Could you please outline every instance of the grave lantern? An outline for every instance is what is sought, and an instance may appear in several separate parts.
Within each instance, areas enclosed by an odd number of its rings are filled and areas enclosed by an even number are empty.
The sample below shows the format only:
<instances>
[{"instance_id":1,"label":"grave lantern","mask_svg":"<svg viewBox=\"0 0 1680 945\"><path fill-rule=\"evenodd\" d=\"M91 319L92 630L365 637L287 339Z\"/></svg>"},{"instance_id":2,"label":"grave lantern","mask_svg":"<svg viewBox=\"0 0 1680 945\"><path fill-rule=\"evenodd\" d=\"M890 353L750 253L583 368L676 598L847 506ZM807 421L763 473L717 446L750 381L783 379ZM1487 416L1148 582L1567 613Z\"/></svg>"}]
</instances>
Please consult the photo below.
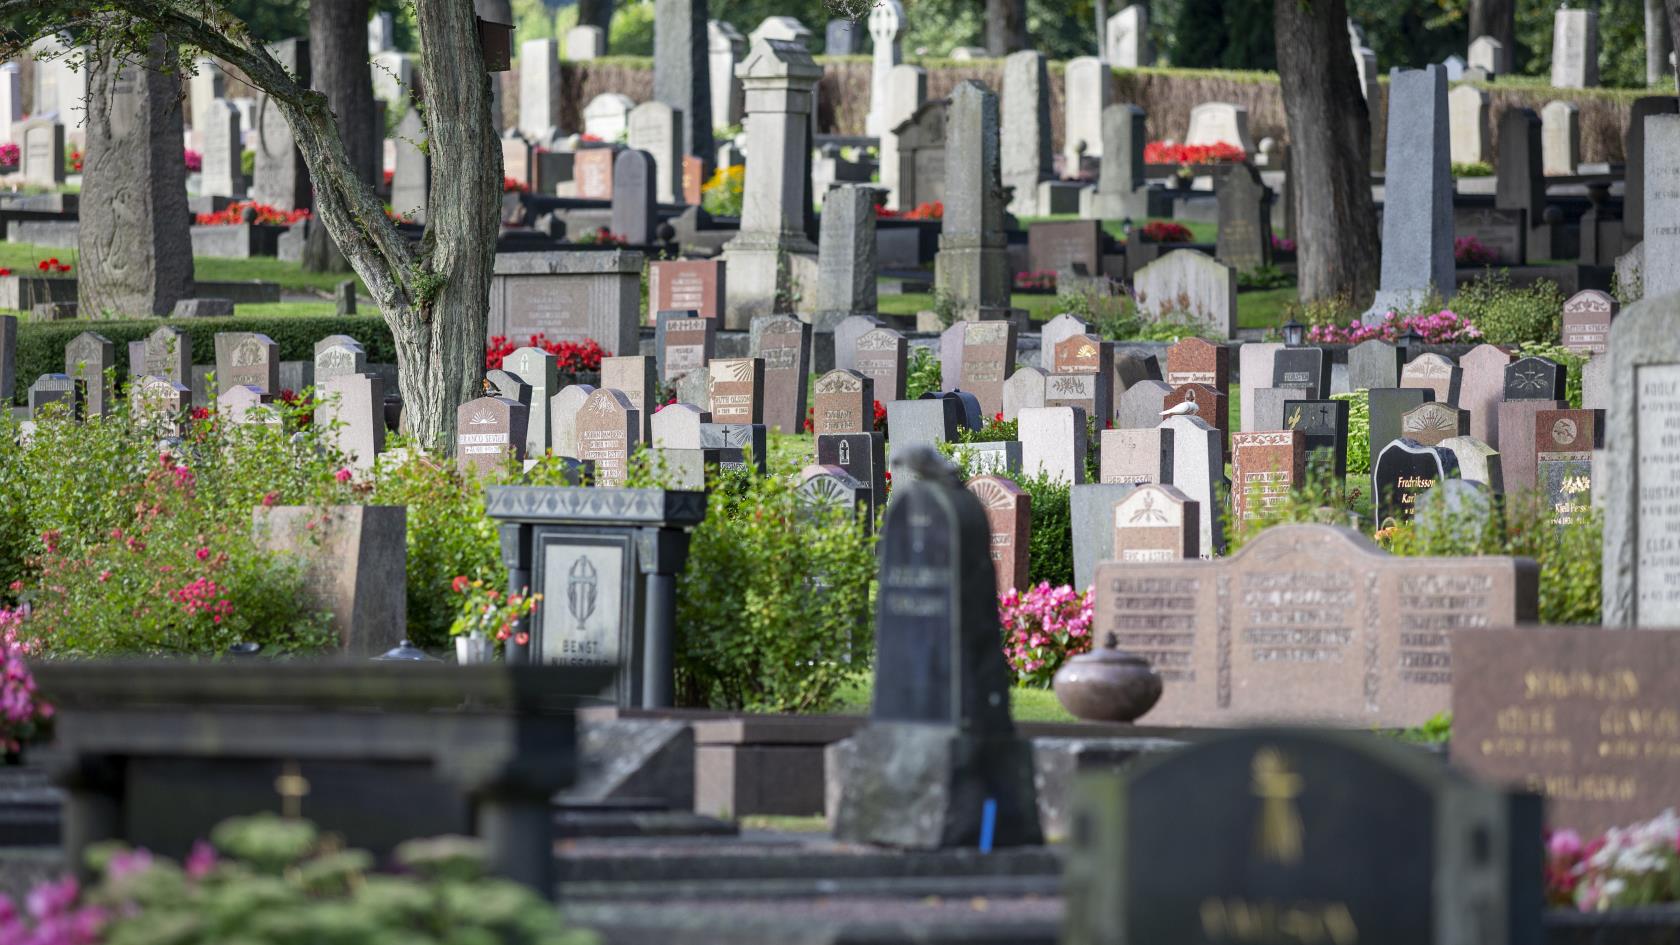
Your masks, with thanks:
<instances>
[{"instance_id":1,"label":"grave lantern","mask_svg":"<svg viewBox=\"0 0 1680 945\"><path fill-rule=\"evenodd\" d=\"M1302 346L1305 339L1306 326L1293 318L1281 326L1285 346L1293 348Z\"/></svg>"}]
</instances>

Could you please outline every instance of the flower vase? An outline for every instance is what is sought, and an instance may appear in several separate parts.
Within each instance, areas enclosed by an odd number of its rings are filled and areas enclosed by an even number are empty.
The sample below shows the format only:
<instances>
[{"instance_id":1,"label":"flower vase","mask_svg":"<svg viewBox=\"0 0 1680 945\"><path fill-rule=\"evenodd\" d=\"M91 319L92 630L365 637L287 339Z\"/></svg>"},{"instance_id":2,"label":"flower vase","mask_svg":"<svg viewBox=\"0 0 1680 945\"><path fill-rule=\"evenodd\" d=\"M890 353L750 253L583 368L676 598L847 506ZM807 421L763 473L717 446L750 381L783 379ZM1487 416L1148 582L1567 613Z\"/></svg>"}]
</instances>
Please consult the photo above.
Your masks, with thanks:
<instances>
[{"instance_id":1,"label":"flower vase","mask_svg":"<svg viewBox=\"0 0 1680 945\"><path fill-rule=\"evenodd\" d=\"M492 661L494 650L493 641L482 633L477 631L455 637L456 656L458 665L471 665L488 663Z\"/></svg>"}]
</instances>

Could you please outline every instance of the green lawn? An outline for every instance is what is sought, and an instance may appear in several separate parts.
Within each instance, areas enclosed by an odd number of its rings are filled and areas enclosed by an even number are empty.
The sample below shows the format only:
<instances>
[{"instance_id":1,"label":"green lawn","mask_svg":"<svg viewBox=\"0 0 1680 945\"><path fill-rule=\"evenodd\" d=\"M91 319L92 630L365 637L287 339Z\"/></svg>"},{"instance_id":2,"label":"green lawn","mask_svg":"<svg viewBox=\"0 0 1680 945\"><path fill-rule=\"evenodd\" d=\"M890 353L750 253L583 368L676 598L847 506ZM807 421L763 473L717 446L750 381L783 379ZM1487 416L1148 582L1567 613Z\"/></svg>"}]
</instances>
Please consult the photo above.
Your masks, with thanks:
<instances>
[{"instance_id":1,"label":"green lawn","mask_svg":"<svg viewBox=\"0 0 1680 945\"><path fill-rule=\"evenodd\" d=\"M1010 690L1012 715L1016 721L1043 722L1073 722L1079 721L1064 710L1052 691L1045 689L1015 687ZM859 673L844 686L839 695L839 703L833 711L839 714L868 714L870 707L873 673Z\"/></svg>"},{"instance_id":2,"label":"green lawn","mask_svg":"<svg viewBox=\"0 0 1680 945\"><path fill-rule=\"evenodd\" d=\"M357 278L352 274L326 273L306 273L299 265L270 257L247 259L230 259L207 257L194 257L195 278L206 281L240 281L259 280L279 284L284 292L331 292L341 280ZM39 262L53 257L73 266L78 262L78 250L0 242L0 265L20 275L35 271ZM358 279L358 291L366 294Z\"/></svg>"}]
</instances>

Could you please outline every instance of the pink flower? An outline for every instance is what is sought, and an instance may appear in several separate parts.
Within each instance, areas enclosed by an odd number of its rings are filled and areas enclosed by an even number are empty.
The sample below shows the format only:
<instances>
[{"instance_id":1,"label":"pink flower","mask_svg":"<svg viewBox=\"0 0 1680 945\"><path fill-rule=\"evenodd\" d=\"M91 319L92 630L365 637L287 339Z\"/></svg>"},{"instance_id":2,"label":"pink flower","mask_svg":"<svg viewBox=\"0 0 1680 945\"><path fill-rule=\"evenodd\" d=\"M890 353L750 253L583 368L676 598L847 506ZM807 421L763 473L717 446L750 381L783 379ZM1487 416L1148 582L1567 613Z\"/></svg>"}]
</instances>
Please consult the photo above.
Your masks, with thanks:
<instances>
[{"instance_id":1,"label":"pink flower","mask_svg":"<svg viewBox=\"0 0 1680 945\"><path fill-rule=\"evenodd\" d=\"M1574 829L1564 829L1553 832L1547 841L1548 855L1555 859L1573 859L1579 856L1583 848L1581 837Z\"/></svg>"},{"instance_id":2,"label":"pink flower","mask_svg":"<svg viewBox=\"0 0 1680 945\"><path fill-rule=\"evenodd\" d=\"M211 871L217 864L217 858L214 848L208 843L202 840L197 840L194 844L190 853L184 863L184 870L189 877L195 879L201 879Z\"/></svg>"},{"instance_id":3,"label":"pink flower","mask_svg":"<svg viewBox=\"0 0 1680 945\"><path fill-rule=\"evenodd\" d=\"M210 549L207 547L199 547L195 552L196 558L200 561L208 560L210 556Z\"/></svg>"},{"instance_id":4,"label":"pink flower","mask_svg":"<svg viewBox=\"0 0 1680 945\"><path fill-rule=\"evenodd\" d=\"M100 583L108 582L113 573L108 568L100 572L98 579Z\"/></svg>"},{"instance_id":5,"label":"pink flower","mask_svg":"<svg viewBox=\"0 0 1680 945\"><path fill-rule=\"evenodd\" d=\"M341 483L347 483L352 477L352 473L350 469L346 468L340 468L334 474L337 481Z\"/></svg>"}]
</instances>

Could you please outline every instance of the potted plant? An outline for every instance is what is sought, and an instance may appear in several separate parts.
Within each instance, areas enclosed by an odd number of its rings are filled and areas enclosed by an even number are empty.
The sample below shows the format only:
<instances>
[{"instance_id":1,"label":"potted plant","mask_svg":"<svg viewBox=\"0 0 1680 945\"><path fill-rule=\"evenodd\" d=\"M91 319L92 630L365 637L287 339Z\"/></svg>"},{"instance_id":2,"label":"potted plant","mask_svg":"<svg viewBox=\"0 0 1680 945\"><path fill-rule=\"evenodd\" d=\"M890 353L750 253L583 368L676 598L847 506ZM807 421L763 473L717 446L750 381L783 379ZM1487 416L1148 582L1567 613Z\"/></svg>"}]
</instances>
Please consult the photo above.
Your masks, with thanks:
<instances>
[{"instance_id":1,"label":"potted plant","mask_svg":"<svg viewBox=\"0 0 1680 945\"><path fill-rule=\"evenodd\" d=\"M462 665L489 663L494 657L496 643L511 639L523 646L527 641L527 634L515 631L519 622L533 612L542 595L530 595L526 593L504 595L492 587L487 587L483 580L457 576L451 583L452 592L459 595L459 613L449 630L455 642L457 662Z\"/></svg>"}]
</instances>

